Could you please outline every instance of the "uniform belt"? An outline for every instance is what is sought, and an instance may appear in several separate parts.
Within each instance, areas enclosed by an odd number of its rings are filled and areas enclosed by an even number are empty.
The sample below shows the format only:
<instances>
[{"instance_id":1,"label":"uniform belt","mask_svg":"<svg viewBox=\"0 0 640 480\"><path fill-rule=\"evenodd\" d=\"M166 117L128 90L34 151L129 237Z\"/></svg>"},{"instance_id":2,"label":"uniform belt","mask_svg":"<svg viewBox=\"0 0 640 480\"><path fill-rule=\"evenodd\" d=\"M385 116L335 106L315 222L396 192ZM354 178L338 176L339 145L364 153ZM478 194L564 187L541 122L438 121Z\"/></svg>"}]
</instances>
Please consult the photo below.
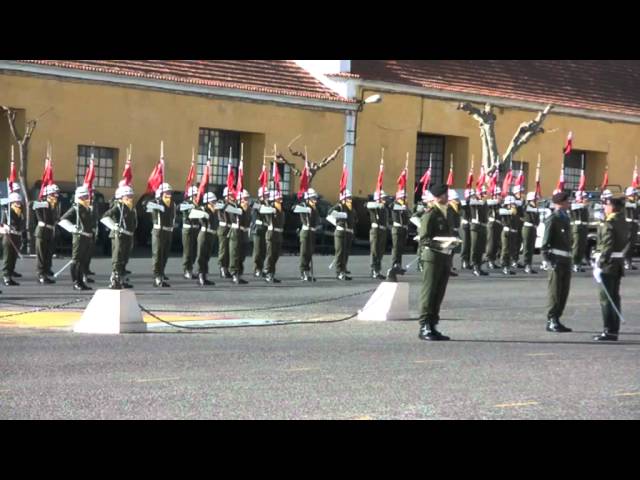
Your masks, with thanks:
<instances>
[{"instance_id":1,"label":"uniform belt","mask_svg":"<svg viewBox=\"0 0 640 480\"><path fill-rule=\"evenodd\" d=\"M564 257L570 258L572 256L571 253L571 252L563 250L555 249L550 249L550 253Z\"/></svg>"},{"instance_id":2,"label":"uniform belt","mask_svg":"<svg viewBox=\"0 0 640 480\"><path fill-rule=\"evenodd\" d=\"M633 223L640 223L640 221L636 219L631 219L627 218L626 221L626 222Z\"/></svg>"},{"instance_id":3,"label":"uniform belt","mask_svg":"<svg viewBox=\"0 0 640 480\"><path fill-rule=\"evenodd\" d=\"M168 227L162 226L162 227L156 224L154 224L153 228L157 230L161 230L171 232L173 231L173 227Z\"/></svg>"},{"instance_id":4,"label":"uniform belt","mask_svg":"<svg viewBox=\"0 0 640 480\"><path fill-rule=\"evenodd\" d=\"M336 230L339 231L345 231L351 233L353 233L353 229L351 229L339 226L336 226Z\"/></svg>"},{"instance_id":5,"label":"uniform belt","mask_svg":"<svg viewBox=\"0 0 640 480\"><path fill-rule=\"evenodd\" d=\"M393 227L403 228L407 228L407 225L404 225L398 222L393 222Z\"/></svg>"},{"instance_id":6,"label":"uniform belt","mask_svg":"<svg viewBox=\"0 0 640 480\"><path fill-rule=\"evenodd\" d=\"M49 229L54 230L54 225L47 224L42 221L38 221L38 222L37 226L49 228Z\"/></svg>"},{"instance_id":7,"label":"uniform belt","mask_svg":"<svg viewBox=\"0 0 640 480\"><path fill-rule=\"evenodd\" d=\"M232 224L231 227L233 229L240 229L242 231L249 231L249 228L240 226L236 224Z\"/></svg>"},{"instance_id":8,"label":"uniform belt","mask_svg":"<svg viewBox=\"0 0 640 480\"><path fill-rule=\"evenodd\" d=\"M380 226L380 225L376 223L372 223L371 226L373 228L377 228L383 230L387 229L386 228L385 226Z\"/></svg>"},{"instance_id":9,"label":"uniform belt","mask_svg":"<svg viewBox=\"0 0 640 480\"><path fill-rule=\"evenodd\" d=\"M124 234L128 236L133 236L133 232L127 230L119 229L118 232Z\"/></svg>"},{"instance_id":10,"label":"uniform belt","mask_svg":"<svg viewBox=\"0 0 640 480\"><path fill-rule=\"evenodd\" d=\"M475 219L471 221L471 223L481 225L481 226L485 226L487 225L486 223L482 223L478 220L475 220Z\"/></svg>"},{"instance_id":11,"label":"uniform belt","mask_svg":"<svg viewBox=\"0 0 640 480\"><path fill-rule=\"evenodd\" d=\"M192 225L188 224L183 224L183 229L188 229L192 228Z\"/></svg>"},{"instance_id":12,"label":"uniform belt","mask_svg":"<svg viewBox=\"0 0 640 480\"><path fill-rule=\"evenodd\" d=\"M9 233L15 235L21 235L22 233L22 231L20 231L13 229L10 228Z\"/></svg>"},{"instance_id":13,"label":"uniform belt","mask_svg":"<svg viewBox=\"0 0 640 480\"><path fill-rule=\"evenodd\" d=\"M461 224L468 224L469 222L469 221L465 219L461 219Z\"/></svg>"},{"instance_id":14,"label":"uniform belt","mask_svg":"<svg viewBox=\"0 0 640 480\"><path fill-rule=\"evenodd\" d=\"M77 232L75 233L83 236L88 237L90 238L93 237L93 233L83 232Z\"/></svg>"},{"instance_id":15,"label":"uniform belt","mask_svg":"<svg viewBox=\"0 0 640 480\"><path fill-rule=\"evenodd\" d=\"M612 252L610 258L624 258L624 252Z\"/></svg>"},{"instance_id":16,"label":"uniform belt","mask_svg":"<svg viewBox=\"0 0 640 480\"><path fill-rule=\"evenodd\" d=\"M214 229L212 229L202 226L200 229L201 232L207 232L213 234L217 234L216 230Z\"/></svg>"},{"instance_id":17,"label":"uniform belt","mask_svg":"<svg viewBox=\"0 0 640 480\"><path fill-rule=\"evenodd\" d=\"M449 249L443 250L437 249L430 247L426 246L424 247L426 250L430 250L439 253L447 255L451 255L453 249Z\"/></svg>"},{"instance_id":18,"label":"uniform belt","mask_svg":"<svg viewBox=\"0 0 640 480\"><path fill-rule=\"evenodd\" d=\"M578 220L573 222L572 221L572 225L579 225L588 223L589 222L585 222Z\"/></svg>"},{"instance_id":19,"label":"uniform belt","mask_svg":"<svg viewBox=\"0 0 640 480\"><path fill-rule=\"evenodd\" d=\"M517 229L512 228L508 227L503 227L503 231L508 232L517 232Z\"/></svg>"},{"instance_id":20,"label":"uniform belt","mask_svg":"<svg viewBox=\"0 0 640 480\"><path fill-rule=\"evenodd\" d=\"M529 222L524 222L524 226L527 227L535 227L535 225L533 223Z\"/></svg>"},{"instance_id":21,"label":"uniform belt","mask_svg":"<svg viewBox=\"0 0 640 480\"><path fill-rule=\"evenodd\" d=\"M312 227L307 225L303 225L302 228L302 230L312 231L316 231L316 227Z\"/></svg>"},{"instance_id":22,"label":"uniform belt","mask_svg":"<svg viewBox=\"0 0 640 480\"><path fill-rule=\"evenodd\" d=\"M271 225L268 227L268 231L273 231L282 233L283 232L283 228L276 228Z\"/></svg>"},{"instance_id":23,"label":"uniform belt","mask_svg":"<svg viewBox=\"0 0 640 480\"><path fill-rule=\"evenodd\" d=\"M255 224L258 225L263 225L263 221L261 220L255 220Z\"/></svg>"},{"instance_id":24,"label":"uniform belt","mask_svg":"<svg viewBox=\"0 0 640 480\"><path fill-rule=\"evenodd\" d=\"M225 222L220 221L219 224L219 226L226 227L227 225L227 223Z\"/></svg>"}]
</instances>

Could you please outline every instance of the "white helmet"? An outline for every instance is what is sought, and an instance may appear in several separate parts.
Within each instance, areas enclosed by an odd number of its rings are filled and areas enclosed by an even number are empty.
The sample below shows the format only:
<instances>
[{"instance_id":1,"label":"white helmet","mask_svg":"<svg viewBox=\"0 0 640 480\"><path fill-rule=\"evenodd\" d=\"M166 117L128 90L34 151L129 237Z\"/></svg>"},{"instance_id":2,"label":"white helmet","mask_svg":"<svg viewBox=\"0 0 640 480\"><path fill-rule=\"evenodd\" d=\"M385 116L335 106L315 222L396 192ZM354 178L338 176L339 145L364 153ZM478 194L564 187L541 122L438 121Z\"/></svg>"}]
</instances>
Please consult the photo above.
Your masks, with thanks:
<instances>
[{"instance_id":1,"label":"white helmet","mask_svg":"<svg viewBox=\"0 0 640 480\"><path fill-rule=\"evenodd\" d=\"M455 189L449 189L448 192L448 199L451 200L458 200L459 198L459 196Z\"/></svg>"},{"instance_id":2,"label":"white helmet","mask_svg":"<svg viewBox=\"0 0 640 480\"><path fill-rule=\"evenodd\" d=\"M269 192L269 201L274 201L278 199L282 200L283 197L281 192L276 190L273 190Z\"/></svg>"},{"instance_id":3,"label":"white helmet","mask_svg":"<svg viewBox=\"0 0 640 480\"><path fill-rule=\"evenodd\" d=\"M532 201L536 200L536 192L528 192L526 198L527 201Z\"/></svg>"},{"instance_id":4,"label":"white helmet","mask_svg":"<svg viewBox=\"0 0 640 480\"><path fill-rule=\"evenodd\" d=\"M197 195L198 191L198 187L194 186L190 186L187 191L187 198L191 198Z\"/></svg>"},{"instance_id":5,"label":"white helmet","mask_svg":"<svg viewBox=\"0 0 640 480\"><path fill-rule=\"evenodd\" d=\"M421 198L423 202L429 202L435 199L432 193L428 190L424 190Z\"/></svg>"},{"instance_id":6,"label":"white helmet","mask_svg":"<svg viewBox=\"0 0 640 480\"><path fill-rule=\"evenodd\" d=\"M127 184L127 180L123 179L119 181L118 186L119 187L126 186Z\"/></svg>"},{"instance_id":7,"label":"white helmet","mask_svg":"<svg viewBox=\"0 0 640 480\"><path fill-rule=\"evenodd\" d=\"M222 196L225 197L229 196L228 193L228 187L224 187Z\"/></svg>"},{"instance_id":8,"label":"white helmet","mask_svg":"<svg viewBox=\"0 0 640 480\"><path fill-rule=\"evenodd\" d=\"M632 187L627 187L625 191L625 196L633 196L637 194L637 192L636 188Z\"/></svg>"},{"instance_id":9,"label":"white helmet","mask_svg":"<svg viewBox=\"0 0 640 480\"><path fill-rule=\"evenodd\" d=\"M60 190L58 186L56 184L52 184L46 187L45 186L44 194L48 196L49 195L53 195L58 194Z\"/></svg>"},{"instance_id":10,"label":"white helmet","mask_svg":"<svg viewBox=\"0 0 640 480\"><path fill-rule=\"evenodd\" d=\"M270 194L267 189L263 187L259 187L258 192L258 197L261 198L266 196Z\"/></svg>"},{"instance_id":11,"label":"white helmet","mask_svg":"<svg viewBox=\"0 0 640 480\"><path fill-rule=\"evenodd\" d=\"M601 199L611 198L613 196L612 192L608 189L605 189L601 194Z\"/></svg>"},{"instance_id":12,"label":"white helmet","mask_svg":"<svg viewBox=\"0 0 640 480\"><path fill-rule=\"evenodd\" d=\"M406 198L407 196L406 192L404 189L396 192L395 198L398 199Z\"/></svg>"},{"instance_id":13,"label":"white helmet","mask_svg":"<svg viewBox=\"0 0 640 480\"><path fill-rule=\"evenodd\" d=\"M584 191L578 190L574 192L574 195L576 199L580 199L586 197L586 193Z\"/></svg>"},{"instance_id":14,"label":"white helmet","mask_svg":"<svg viewBox=\"0 0 640 480\"><path fill-rule=\"evenodd\" d=\"M75 191L75 200L77 201L82 198L85 197L89 197L90 195L89 189L87 186L83 185L78 187L77 187Z\"/></svg>"},{"instance_id":15,"label":"white helmet","mask_svg":"<svg viewBox=\"0 0 640 480\"><path fill-rule=\"evenodd\" d=\"M166 183L162 183L158 188L155 193L156 198L160 198L163 193L169 192L173 192L173 189L170 184Z\"/></svg>"},{"instance_id":16,"label":"white helmet","mask_svg":"<svg viewBox=\"0 0 640 480\"><path fill-rule=\"evenodd\" d=\"M22 198L20 194L16 192L13 192L9 194L8 199L9 203L20 203L22 202Z\"/></svg>"},{"instance_id":17,"label":"white helmet","mask_svg":"<svg viewBox=\"0 0 640 480\"><path fill-rule=\"evenodd\" d=\"M244 188L238 197L239 198L250 198L250 196L249 192L245 189Z\"/></svg>"},{"instance_id":18,"label":"white helmet","mask_svg":"<svg viewBox=\"0 0 640 480\"><path fill-rule=\"evenodd\" d=\"M208 192L204 194L202 200L203 203L212 203L217 201L217 199L216 195L212 192Z\"/></svg>"},{"instance_id":19,"label":"white helmet","mask_svg":"<svg viewBox=\"0 0 640 480\"><path fill-rule=\"evenodd\" d=\"M21 189L20 183L16 182L11 183L12 191L20 191Z\"/></svg>"},{"instance_id":20,"label":"white helmet","mask_svg":"<svg viewBox=\"0 0 640 480\"><path fill-rule=\"evenodd\" d=\"M350 190L346 189L343 193L340 194L340 200L345 200L349 198L352 198L352 195Z\"/></svg>"},{"instance_id":21,"label":"white helmet","mask_svg":"<svg viewBox=\"0 0 640 480\"><path fill-rule=\"evenodd\" d=\"M380 192L376 191L376 193L375 191L373 197L375 201L379 200L385 197L386 197L386 192L385 194L384 190L380 190Z\"/></svg>"},{"instance_id":22,"label":"white helmet","mask_svg":"<svg viewBox=\"0 0 640 480\"><path fill-rule=\"evenodd\" d=\"M310 187L304 195L305 200L306 199L317 199L318 197L318 195L315 189L311 188Z\"/></svg>"},{"instance_id":23,"label":"white helmet","mask_svg":"<svg viewBox=\"0 0 640 480\"><path fill-rule=\"evenodd\" d=\"M467 199L474 195L474 190L472 189L465 189L463 195L464 193L464 198ZM424 194L423 195L424 197Z\"/></svg>"},{"instance_id":24,"label":"white helmet","mask_svg":"<svg viewBox=\"0 0 640 480\"><path fill-rule=\"evenodd\" d=\"M502 190L501 187L497 186L496 185L494 192L495 195L497 195L501 194Z\"/></svg>"},{"instance_id":25,"label":"white helmet","mask_svg":"<svg viewBox=\"0 0 640 480\"><path fill-rule=\"evenodd\" d=\"M506 196L503 203L505 204L503 205L512 205L516 203L516 200L514 196L510 195Z\"/></svg>"},{"instance_id":26,"label":"white helmet","mask_svg":"<svg viewBox=\"0 0 640 480\"><path fill-rule=\"evenodd\" d=\"M134 194L133 188L129 186L125 185L124 186L120 186L115 192L115 199L119 199L125 196L133 196Z\"/></svg>"},{"instance_id":27,"label":"white helmet","mask_svg":"<svg viewBox=\"0 0 640 480\"><path fill-rule=\"evenodd\" d=\"M521 186L520 185L516 185L512 187L512 191L515 195L515 193L519 193L523 190Z\"/></svg>"}]
</instances>

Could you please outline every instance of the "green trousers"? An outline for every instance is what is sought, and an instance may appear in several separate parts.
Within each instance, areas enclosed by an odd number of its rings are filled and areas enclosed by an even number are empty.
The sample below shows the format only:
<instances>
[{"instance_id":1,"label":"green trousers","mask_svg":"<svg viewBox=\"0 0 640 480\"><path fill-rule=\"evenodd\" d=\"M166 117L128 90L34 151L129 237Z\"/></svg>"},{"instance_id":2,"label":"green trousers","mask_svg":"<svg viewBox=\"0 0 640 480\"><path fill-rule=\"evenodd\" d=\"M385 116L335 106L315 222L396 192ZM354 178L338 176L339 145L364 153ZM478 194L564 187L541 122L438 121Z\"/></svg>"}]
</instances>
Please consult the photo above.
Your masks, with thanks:
<instances>
[{"instance_id":1,"label":"green trousers","mask_svg":"<svg viewBox=\"0 0 640 480\"><path fill-rule=\"evenodd\" d=\"M579 266L582 262L586 255L587 251L587 247L588 227L585 225L576 225L572 227L572 250L573 264Z\"/></svg>"},{"instance_id":2,"label":"green trousers","mask_svg":"<svg viewBox=\"0 0 640 480\"><path fill-rule=\"evenodd\" d=\"M270 231L266 233L266 240L267 250L266 259L267 273L274 275L276 270L276 264L280 256L282 247L282 233L278 232Z\"/></svg>"},{"instance_id":3,"label":"green trousers","mask_svg":"<svg viewBox=\"0 0 640 480\"><path fill-rule=\"evenodd\" d=\"M470 263L471 241L470 225L468 224L461 224L460 228L460 232L462 243L462 249L460 254L461 260L467 263Z\"/></svg>"},{"instance_id":4,"label":"green trousers","mask_svg":"<svg viewBox=\"0 0 640 480\"><path fill-rule=\"evenodd\" d=\"M248 243L247 239L245 239L245 233L238 229L231 229L229 240L229 265L230 273L236 275L242 275L244 272L244 261L246 257L246 247Z\"/></svg>"},{"instance_id":5,"label":"green trousers","mask_svg":"<svg viewBox=\"0 0 640 480\"><path fill-rule=\"evenodd\" d=\"M482 265L483 261L482 257L484 252L486 248L486 235L487 237L486 227L479 225L477 229L471 229L471 264L478 267Z\"/></svg>"},{"instance_id":6,"label":"green trousers","mask_svg":"<svg viewBox=\"0 0 640 480\"><path fill-rule=\"evenodd\" d=\"M300 261L299 265L301 274L306 271L311 271L311 264L314 251L315 243L315 232L310 230L301 230L299 238L300 240Z\"/></svg>"},{"instance_id":7,"label":"green trousers","mask_svg":"<svg viewBox=\"0 0 640 480\"><path fill-rule=\"evenodd\" d=\"M42 238L36 238L36 245L37 269L39 276L46 275L51 271L52 263L52 259L54 252L54 239L53 235L47 235Z\"/></svg>"},{"instance_id":8,"label":"green trousers","mask_svg":"<svg viewBox=\"0 0 640 480\"><path fill-rule=\"evenodd\" d=\"M253 236L253 251L254 271L264 271L264 264L267 252L266 235L266 228L257 226L255 232Z\"/></svg>"},{"instance_id":9,"label":"green trousers","mask_svg":"<svg viewBox=\"0 0 640 480\"><path fill-rule=\"evenodd\" d=\"M436 326L440 319L439 313L441 305L445 295L451 269L451 257L447 255L434 253L431 259L423 259L423 275L420 293L420 316L419 321L421 327L427 325Z\"/></svg>"},{"instance_id":10,"label":"green trousers","mask_svg":"<svg viewBox=\"0 0 640 480\"><path fill-rule=\"evenodd\" d=\"M522 232L523 244L523 253L524 261L525 265L532 265L536 239L537 235L537 230L535 226L531 227L525 225Z\"/></svg>"},{"instance_id":11,"label":"green trousers","mask_svg":"<svg viewBox=\"0 0 640 480\"><path fill-rule=\"evenodd\" d=\"M88 269L88 265L90 258L90 252L93 247L93 238L83 236L75 234L77 235L73 235L72 248L72 261L70 268L71 277L73 282L82 281L85 274Z\"/></svg>"},{"instance_id":12,"label":"green trousers","mask_svg":"<svg viewBox=\"0 0 640 480\"><path fill-rule=\"evenodd\" d=\"M619 331L620 323L620 319L603 289L606 288L617 309L621 312L621 299L620 295L621 275L601 273L602 283L600 286L599 297L605 331L608 333L617 334Z\"/></svg>"},{"instance_id":13,"label":"green trousers","mask_svg":"<svg viewBox=\"0 0 640 480\"><path fill-rule=\"evenodd\" d=\"M371 228L370 231L370 265L372 270L378 272L382 269L381 264L386 249L387 231L386 229ZM346 261L345 263L345 269L346 267Z\"/></svg>"},{"instance_id":14,"label":"green trousers","mask_svg":"<svg viewBox=\"0 0 640 480\"><path fill-rule=\"evenodd\" d=\"M218 245L218 264L219 268L223 268L228 269L229 267L229 227L224 227L220 226L217 231Z\"/></svg>"},{"instance_id":15,"label":"green trousers","mask_svg":"<svg viewBox=\"0 0 640 480\"><path fill-rule=\"evenodd\" d=\"M15 267L18 257L18 253L15 248L20 248L21 244L21 235L5 234L2 241L3 249L3 261L4 259L3 273L5 277L10 277L15 271ZM12 240L13 246L11 243Z\"/></svg>"},{"instance_id":16,"label":"green trousers","mask_svg":"<svg viewBox=\"0 0 640 480\"><path fill-rule=\"evenodd\" d=\"M124 277L124 273L131 254L133 242L133 237L123 234L116 234L112 241L112 272L118 274L122 280Z\"/></svg>"},{"instance_id":17,"label":"green trousers","mask_svg":"<svg viewBox=\"0 0 640 480\"><path fill-rule=\"evenodd\" d=\"M495 262L497 258L501 248L501 242L502 224L498 222L494 221L492 222L490 221L487 226L487 244L485 253L487 261Z\"/></svg>"},{"instance_id":18,"label":"green trousers","mask_svg":"<svg viewBox=\"0 0 640 480\"><path fill-rule=\"evenodd\" d=\"M152 259L153 273L154 277L164 276L166 266L169 256L172 236L172 232L154 229L152 233Z\"/></svg>"},{"instance_id":19,"label":"green trousers","mask_svg":"<svg viewBox=\"0 0 640 480\"><path fill-rule=\"evenodd\" d=\"M630 263L632 262L636 242L638 233L638 224L634 222L628 222L629 227L629 245L625 253L625 260Z\"/></svg>"},{"instance_id":20,"label":"green trousers","mask_svg":"<svg viewBox=\"0 0 640 480\"><path fill-rule=\"evenodd\" d=\"M514 247L517 243L517 231L506 231L503 229L501 236L501 255L500 260L503 267L509 267L511 263L516 261L514 254Z\"/></svg>"},{"instance_id":21,"label":"green trousers","mask_svg":"<svg viewBox=\"0 0 640 480\"><path fill-rule=\"evenodd\" d=\"M392 228L392 266L397 266L402 267L402 257L406 243L407 235L407 228L397 227Z\"/></svg>"},{"instance_id":22,"label":"green trousers","mask_svg":"<svg viewBox=\"0 0 640 480\"><path fill-rule=\"evenodd\" d=\"M182 262L183 270L186 271L191 272L195 263L197 254L197 244L199 228L193 227L185 229L183 225L182 234L182 239L183 251Z\"/></svg>"},{"instance_id":23,"label":"green trousers","mask_svg":"<svg viewBox=\"0 0 640 480\"><path fill-rule=\"evenodd\" d=\"M571 265L568 261L561 263L557 263L555 269L549 269L548 286L548 294L549 300L547 317L559 319L563 314L567 301L570 289L571 279Z\"/></svg>"},{"instance_id":24,"label":"green trousers","mask_svg":"<svg viewBox=\"0 0 640 480\"><path fill-rule=\"evenodd\" d=\"M352 234L345 231L336 231L334 237L335 259L334 263L336 274L345 273L347 269L347 264L351 241Z\"/></svg>"},{"instance_id":25,"label":"green trousers","mask_svg":"<svg viewBox=\"0 0 640 480\"><path fill-rule=\"evenodd\" d=\"M200 231L197 236L197 258L196 262L198 266L198 273L207 275L210 271L208 266L210 258L213 253L213 248L215 240L215 236L213 233L205 231Z\"/></svg>"}]
</instances>

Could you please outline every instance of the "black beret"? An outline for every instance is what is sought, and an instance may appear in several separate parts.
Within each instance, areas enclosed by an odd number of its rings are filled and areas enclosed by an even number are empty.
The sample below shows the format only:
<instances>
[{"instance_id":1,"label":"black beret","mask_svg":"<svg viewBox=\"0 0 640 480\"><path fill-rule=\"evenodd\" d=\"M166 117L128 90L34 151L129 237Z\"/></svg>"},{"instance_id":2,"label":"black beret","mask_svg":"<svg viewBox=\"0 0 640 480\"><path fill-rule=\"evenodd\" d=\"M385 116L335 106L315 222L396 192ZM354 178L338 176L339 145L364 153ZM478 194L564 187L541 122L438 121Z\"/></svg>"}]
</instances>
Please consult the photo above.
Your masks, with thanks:
<instances>
[{"instance_id":1,"label":"black beret","mask_svg":"<svg viewBox=\"0 0 640 480\"><path fill-rule=\"evenodd\" d=\"M437 185L432 186L430 190L430 191L434 197L438 197L444 195L442 194L448 193L449 187L445 184L436 185Z\"/></svg>"},{"instance_id":2,"label":"black beret","mask_svg":"<svg viewBox=\"0 0 640 480\"><path fill-rule=\"evenodd\" d=\"M552 198L552 202L556 204L569 200L569 193L564 191L554 194Z\"/></svg>"}]
</instances>

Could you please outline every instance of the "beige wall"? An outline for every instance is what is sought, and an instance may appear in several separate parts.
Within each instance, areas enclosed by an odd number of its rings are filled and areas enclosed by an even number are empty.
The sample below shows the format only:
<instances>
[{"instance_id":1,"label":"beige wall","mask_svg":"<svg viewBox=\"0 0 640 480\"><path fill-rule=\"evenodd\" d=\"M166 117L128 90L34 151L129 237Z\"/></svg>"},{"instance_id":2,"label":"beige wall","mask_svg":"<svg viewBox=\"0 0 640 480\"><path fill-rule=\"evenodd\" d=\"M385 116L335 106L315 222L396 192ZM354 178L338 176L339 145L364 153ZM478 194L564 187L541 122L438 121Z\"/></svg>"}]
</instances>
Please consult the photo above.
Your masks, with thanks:
<instances>
[{"instance_id":1,"label":"beige wall","mask_svg":"<svg viewBox=\"0 0 640 480\"><path fill-rule=\"evenodd\" d=\"M463 188L470 167L471 156L475 155L475 179L478 177L482 151L478 125L470 115L456 109L458 102L429 99L413 96L380 92L383 96L382 103L364 106L358 117L358 142L355 157L354 190L370 193L375 186L381 146L385 146L385 191L395 191L395 181L404 163L406 152L410 152L409 184L413 184L415 176L415 159L417 136L418 132L446 136L445 180L448 173L450 154L454 156L455 188ZM543 124L547 133L535 137L517 152L514 160L529 162L529 176L525 184L533 189L538 153L542 159L541 180L543 195L550 195L558 180L562 158L562 150L569 130L574 132L573 149L587 151L587 189L601 184L605 166L608 158L610 183L628 186L631 181L635 155L640 154L640 125L593 120L556 114L552 112ZM504 152L520 123L534 119L538 112L496 108L496 133L499 151ZM377 92L365 90L364 97Z\"/></svg>"},{"instance_id":2,"label":"beige wall","mask_svg":"<svg viewBox=\"0 0 640 480\"><path fill-rule=\"evenodd\" d=\"M77 145L95 145L119 149L114 181L117 186L124 165L126 148L133 143L133 157L134 189L138 195L144 192L148 177L159 156L160 141L164 140L167 173L166 178L177 189L182 190L190 164L192 147L198 148L199 127L242 132L245 156L245 184L252 193L256 193L265 145L270 150L275 142L282 151L297 134L303 134L295 146L301 149L306 145L310 158L316 161L329 154L344 141L344 113L209 98L138 89L19 75L0 74L0 104L25 110L28 120L53 107L39 122L32 139L27 183L31 185L41 177L47 141L53 144L54 179L76 181ZM340 158L314 178L314 187L332 199L336 198L342 162ZM8 134L0 123L0 180L8 174L7 147L5 138ZM292 189L297 192L298 178L292 180ZM114 189L100 188L106 195L111 195Z\"/></svg>"}]
</instances>

